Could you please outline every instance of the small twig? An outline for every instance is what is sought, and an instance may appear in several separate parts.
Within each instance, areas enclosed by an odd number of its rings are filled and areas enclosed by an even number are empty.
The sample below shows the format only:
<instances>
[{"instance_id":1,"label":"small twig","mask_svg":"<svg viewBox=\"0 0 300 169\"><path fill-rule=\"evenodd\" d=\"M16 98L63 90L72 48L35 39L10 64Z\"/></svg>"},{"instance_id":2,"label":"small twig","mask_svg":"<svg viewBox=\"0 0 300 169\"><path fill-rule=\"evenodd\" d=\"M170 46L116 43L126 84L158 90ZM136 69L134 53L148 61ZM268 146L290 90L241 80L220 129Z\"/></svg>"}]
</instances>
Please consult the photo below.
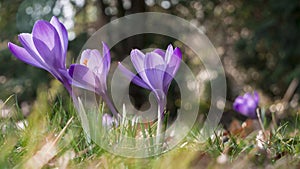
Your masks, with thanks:
<instances>
[{"instance_id":1,"label":"small twig","mask_svg":"<svg viewBox=\"0 0 300 169\"><path fill-rule=\"evenodd\" d=\"M263 125L260 113L260 109L258 108L257 107L256 112L260 126L265 136L266 136L264 125Z\"/></svg>"},{"instance_id":2,"label":"small twig","mask_svg":"<svg viewBox=\"0 0 300 169\"><path fill-rule=\"evenodd\" d=\"M287 90L286 91L286 92L282 100L282 101L287 102L291 99L294 93L298 86L299 82L300 81L296 78L294 78L290 84Z\"/></svg>"}]
</instances>

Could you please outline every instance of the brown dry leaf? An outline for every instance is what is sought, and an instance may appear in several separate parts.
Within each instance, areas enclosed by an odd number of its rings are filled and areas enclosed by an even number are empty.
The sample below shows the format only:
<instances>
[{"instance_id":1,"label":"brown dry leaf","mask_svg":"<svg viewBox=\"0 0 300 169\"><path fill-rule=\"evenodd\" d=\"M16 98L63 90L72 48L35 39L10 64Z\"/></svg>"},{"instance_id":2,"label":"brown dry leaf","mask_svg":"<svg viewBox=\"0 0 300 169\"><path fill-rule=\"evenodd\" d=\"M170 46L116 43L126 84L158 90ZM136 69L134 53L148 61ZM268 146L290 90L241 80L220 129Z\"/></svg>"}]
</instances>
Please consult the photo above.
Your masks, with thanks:
<instances>
[{"instance_id":1,"label":"brown dry leaf","mask_svg":"<svg viewBox=\"0 0 300 169\"><path fill-rule=\"evenodd\" d=\"M254 131L259 129L259 122L256 120L251 119L247 119L246 121L241 124L240 123L238 120L234 119L231 123L229 127L229 132L233 135L237 135L243 138L247 137L248 135Z\"/></svg>"},{"instance_id":2,"label":"brown dry leaf","mask_svg":"<svg viewBox=\"0 0 300 169\"><path fill-rule=\"evenodd\" d=\"M240 133L241 133L242 129L242 127L240 123L241 122L235 119L230 123L229 129L228 129L231 134L236 135Z\"/></svg>"},{"instance_id":3,"label":"brown dry leaf","mask_svg":"<svg viewBox=\"0 0 300 169\"><path fill-rule=\"evenodd\" d=\"M24 168L33 169L39 169L43 167L46 164L56 155L58 151L57 152L56 139L54 138L52 138L48 140L37 153L26 162L25 161Z\"/></svg>"},{"instance_id":4,"label":"brown dry leaf","mask_svg":"<svg viewBox=\"0 0 300 169\"><path fill-rule=\"evenodd\" d=\"M48 164L49 161L55 157L58 152L57 145L57 143L71 122L73 118L72 116L68 121L66 125L64 127L56 137L51 136L46 139L46 143L42 146L40 150L36 152L34 156L33 156L28 160L24 163L24 168L29 169L39 169L43 167L44 165Z\"/></svg>"}]
</instances>

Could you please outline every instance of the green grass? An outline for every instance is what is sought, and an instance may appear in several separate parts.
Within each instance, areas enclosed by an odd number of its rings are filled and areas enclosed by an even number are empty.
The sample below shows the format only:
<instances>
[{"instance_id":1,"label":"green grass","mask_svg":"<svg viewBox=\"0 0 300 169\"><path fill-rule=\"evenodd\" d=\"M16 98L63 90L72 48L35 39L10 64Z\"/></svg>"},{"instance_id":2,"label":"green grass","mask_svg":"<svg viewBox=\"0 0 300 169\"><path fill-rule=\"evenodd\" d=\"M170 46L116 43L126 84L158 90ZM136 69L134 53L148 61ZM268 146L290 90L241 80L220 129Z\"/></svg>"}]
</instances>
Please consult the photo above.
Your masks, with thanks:
<instances>
[{"instance_id":1,"label":"green grass","mask_svg":"<svg viewBox=\"0 0 300 169\"><path fill-rule=\"evenodd\" d=\"M29 168L34 167L53 168L57 167L62 168L135 168L178 168L182 169L187 168L242 168L264 168L268 167L273 168L284 168L295 169L300 167L300 152L299 117L297 114L292 120L282 121L276 128L266 124L266 135L267 139L263 140L263 148L258 148L256 138L259 131L255 129L243 136L241 133L225 133L221 126L212 137L205 141L200 141L199 127L195 127L188 135L177 147L170 151L159 156L139 159L121 157L110 153L104 150L92 141L87 140L84 133L75 110L72 105L70 100L57 99L49 98L49 93L41 87L36 101L29 116L25 118L16 104L12 103L8 103L13 109L13 115L8 118L0 118L0 125L2 133L0 137L0 168ZM131 136L136 136L137 129L136 126L128 127L121 126L113 128L114 132L125 133ZM147 137L147 133L154 134L155 125L151 128L144 126L140 127L142 131L141 137ZM28 123L24 129L19 129L16 124L22 122Z\"/></svg>"}]
</instances>

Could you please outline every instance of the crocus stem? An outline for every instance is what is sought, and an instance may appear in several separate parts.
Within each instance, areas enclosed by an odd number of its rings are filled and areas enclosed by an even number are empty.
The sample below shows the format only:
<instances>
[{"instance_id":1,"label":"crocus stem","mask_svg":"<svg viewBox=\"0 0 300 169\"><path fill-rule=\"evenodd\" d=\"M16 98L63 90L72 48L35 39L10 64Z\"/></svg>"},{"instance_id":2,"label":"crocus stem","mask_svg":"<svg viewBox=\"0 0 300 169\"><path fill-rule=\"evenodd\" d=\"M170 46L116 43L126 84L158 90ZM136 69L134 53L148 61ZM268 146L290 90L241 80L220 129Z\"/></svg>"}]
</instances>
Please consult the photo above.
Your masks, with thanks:
<instances>
[{"instance_id":1,"label":"crocus stem","mask_svg":"<svg viewBox=\"0 0 300 169\"><path fill-rule=\"evenodd\" d=\"M78 100L80 99L75 97L77 96L73 93L71 85L66 84L65 87L69 93L73 101L74 105L74 107L78 110L78 114L80 118L82 125L83 128L85 132L84 133L86 136L85 137L88 144L92 143L91 142L90 135L90 129L88 125L87 126L88 122L88 118L85 112L81 110L83 110L83 108L81 104L80 103L82 102Z\"/></svg>"},{"instance_id":2,"label":"crocus stem","mask_svg":"<svg viewBox=\"0 0 300 169\"><path fill-rule=\"evenodd\" d=\"M106 93L102 95L103 100L104 100L114 116L115 116L115 118L119 119L120 117L120 116L114 106L112 102L111 101L111 100Z\"/></svg>"},{"instance_id":3,"label":"crocus stem","mask_svg":"<svg viewBox=\"0 0 300 169\"><path fill-rule=\"evenodd\" d=\"M162 142L163 138L162 137L162 131L163 127L162 129L163 123L162 125L163 119L163 114L164 106L159 103L158 106L158 119L157 124L156 139L156 146L158 147L157 149L159 152Z\"/></svg>"}]
</instances>

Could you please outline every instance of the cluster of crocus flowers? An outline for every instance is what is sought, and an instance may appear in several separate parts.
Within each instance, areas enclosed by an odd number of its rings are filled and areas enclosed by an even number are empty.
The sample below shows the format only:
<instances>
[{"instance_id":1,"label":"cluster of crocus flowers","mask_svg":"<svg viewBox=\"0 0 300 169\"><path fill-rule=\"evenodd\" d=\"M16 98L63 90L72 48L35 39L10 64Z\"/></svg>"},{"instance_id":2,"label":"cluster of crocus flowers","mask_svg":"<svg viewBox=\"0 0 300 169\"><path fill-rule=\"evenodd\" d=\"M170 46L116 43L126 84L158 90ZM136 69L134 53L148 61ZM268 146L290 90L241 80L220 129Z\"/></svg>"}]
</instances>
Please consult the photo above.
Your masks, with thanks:
<instances>
[{"instance_id":1,"label":"cluster of crocus flowers","mask_svg":"<svg viewBox=\"0 0 300 169\"><path fill-rule=\"evenodd\" d=\"M233 106L234 110L240 113L245 116L246 116L250 118L257 118L257 115L256 110L258 106L259 100L259 96L257 92L252 93L254 94L248 93L247 93L242 96L238 96L235 100L233 104Z\"/></svg>"},{"instance_id":2,"label":"cluster of crocus flowers","mask_svg":"<svg viewBox=\"0 0 300 169\"><path fill-rule=\"evenodd\" d=\"M62 83L72 97L74 96L72 92L72 85L81 88L94 92L104 99L114 116L112 117L106 114L103 117L106 126L110 126L113 120L110 119L119 117L118 113L110 99L108 94L106 81L110 67L111 58L108 46L103 41L102 54L97 49L87 49L82 52L79 64L72 64L67 70L66 63L66 58L68 43L68 35L65 27L54 15L50 22L40 20L35 23L31 34L27 33L23 33L19 35L19 40L23 47L18 46L10 42L8 43L8 47L15 57L24 62L33 66L46 70ZM179 68L182 57L179 47L174 49L172 45L169 45L166 51L159 49L153 51L145 54L136 49L132 50L131 55L131 60L138 73L137 75L131 72L120 64L120 69L123 71L124 75L132 79L135 84L152 91L155 95L158 103L158 126L161 126L161 121L166 104L166 96L171 82Z\"/></svg>"}]
</instances>

